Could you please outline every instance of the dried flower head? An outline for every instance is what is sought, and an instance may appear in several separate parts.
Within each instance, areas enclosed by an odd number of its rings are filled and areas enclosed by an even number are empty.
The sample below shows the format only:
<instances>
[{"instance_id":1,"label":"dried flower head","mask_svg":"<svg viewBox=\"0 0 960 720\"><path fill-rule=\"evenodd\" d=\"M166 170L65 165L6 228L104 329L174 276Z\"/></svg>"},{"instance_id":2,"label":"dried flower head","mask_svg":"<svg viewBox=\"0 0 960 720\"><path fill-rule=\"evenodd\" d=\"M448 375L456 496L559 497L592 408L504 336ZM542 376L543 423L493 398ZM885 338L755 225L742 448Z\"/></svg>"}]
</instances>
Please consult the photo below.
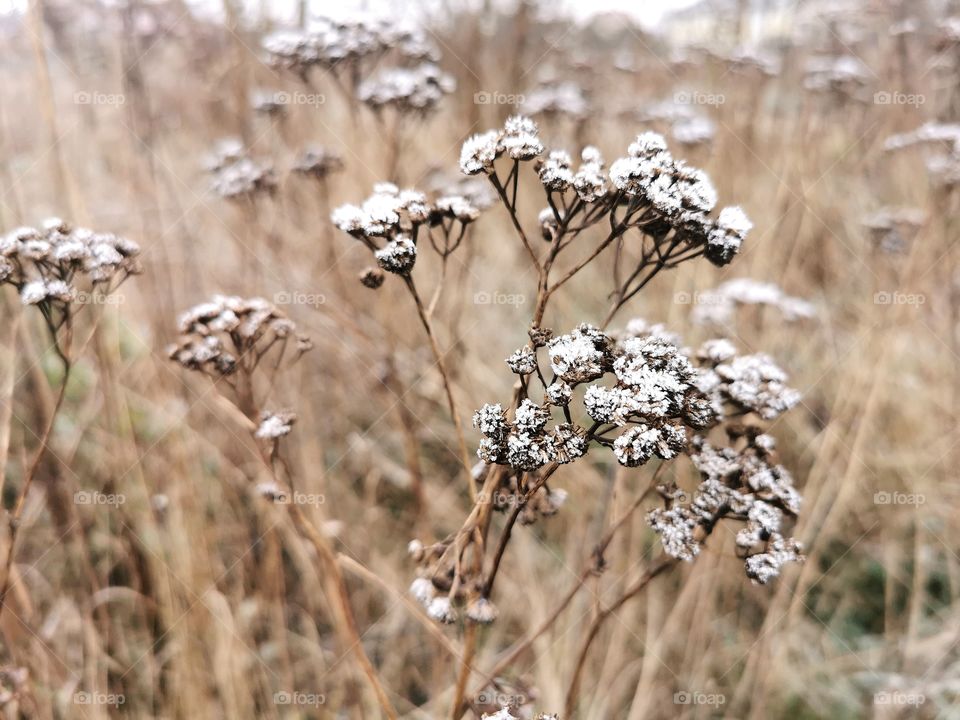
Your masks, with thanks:
<instances>
[{"instance_id":1,"label":"dried flower head","mask_svg":"<svg viewBox=\"0 0 960 720\"><path fill-rule=\"evenodd\" d=\"M371 267L364 270L359 277L361 284L370 289L377 289L382 286L385 279L385 275L383 271L378 268L373 268Z\"/></svg>"},{"instance_id":2,"label":"dried flower head","mask_svg":"<svg viewBox=\"0 0 960 720\"><path fill-rule=\"evenodd\" d=\"M436 61L439 55L435 47L420 29L399 24L386 17L365 13L355 13L346 16L316 18L312 23L310 32L292 31L279 31L267 36L262 43L269 63L275 68L289 70L305 78L312 68L318 67L337 72L354 79L364 71L364 60L381 58L391 51L401 59L420 61Z\"/></svg>"},{"instance_id":3,"label":"dried flower head","mask_svg":"<svg viewBox=\"0 0 960 720\"><path fill-rule=\"evenodd\" d=\"M281 360L292 342L296 359L312 347L309 338L297 332L295 325L273 304L261 298L244 299L239 297L215 295L210 301L197 305L183 313L178 320L180 334L175 343L168 348L168 357L188 369L201 371L215 377L233 375L243 362L253 367L271 347L278 346Z\"/></svg>"},{"instance_id":4,"label":"dried flower head","mask_svg":"<svg viewBox=\"0 0 960 720\"><path fill-rule=\"evenodd\" d=\"M727 281L714 289L698 294L701 299L691 313L691 318L695 323L708 325L729 326L735 322L737 307L761 305L779 310L785 321L790 322L812 318L816 315L816 309L810 302L787 294L775 284L761 282L748 278L738 278Z\"/></svg>"},{"instance_id":5,"label":"dried flower head","mask_svg":"<svg viewBox=\"0 0 960 720\"><path fill-rule=\"evenodd\" d=\"M582 87L572 81L562 82L543 82L525 94L523 109L528 115L565 116L577 120L584 118L590 113L590 103Z\"/></svg>"},{"instance_id":6,"label":"dried flower head","mask_svg":"<svg viewBox=\"0 0 960 720\"><path fill-rule=\"evenodd\" d=\"M707 236L706 257L716 265L721 266L728 264L739 252L745 238L753 226L741 207L725 207L720 213L715 223L711 226Z\"/></svg>"},{"instance_id":7,"label":"dried flower head","mask_svg":"<svg viewBox=\"0 0 960 720\"><path fill-rule=\"evenodd\" d=\"M698 556L700 549L700 544L696 536L697 521L695 516L682 506L669 509L656 508L648 514L647 520L651 527L660 537L664 552L669 555L686 562L691 562Z\"/></svg>"},{"instance_id":8,"label":"dried flower head","mask_svg":"<svg viewBox=\"0 0 960 720\"><path fill-rule=\"evenodd\" d=\"M111 233L99 233L85 228L73 227L58 218L49 218L39 228L21 227L0 237L0 284L10 284L17 290L24 305L37 305L57 328L73 303L89 292L108 294L117 288L127 277L141 272L139 260L140 248L136 243Z\"/></svg>"},{"instance_id":9,"label":"dried flower head","mask_svg":"<svg viewBox=\"0 0 960 720\"><path fill-rule=\"evenodd\" d=\"M255 437L259 439L275 440L289 434L297 418L296 414L288 411L274 412L264 411L261 416L261 422L255 432Z\"/></svg>"},{"instance_id":10,"label":"dried flower head","mask_svg":"<svg viewBox=\"0 0 960 720\"><path fill-rule=\"evenodd\" d=\"M535 122L527 117L516 115L507 119L502 130L492 130L470 137L461 148L460 166L463 173L469 175L492 172L495 160L505 153L511 158L518 161L532 160L543 152L543 145L539 138L539 131Z\"/></svg>"},{"instance_id":11,"label":"dried flower head","mask_svg":"<svg viewBox=\"0 0 960 720\"><path fill-rule=\"evenodd\" d=\"M910 242L926 221L926 214L918 208L904 207L892 207L886 206L864 218L862 223L869 233L873 246L884 253L901 253L905 252Z\"/></svg>"},{"instance_id":12,"label":"dried flower head","mask_svg":"<svg viewBox=\"0 0 960 720\"><path fill-rule=\"evenodd\" d=\"M333 173L343 169L343 160L339 154L327 148L321 147L307 147L298 156L293 167L293 172L318 180L324 179Z\"/></svg>"},{"instance_id":13,"label":"dried flower head","mask_svg":"<svg viewBox=\"0 0 960 720\"><path fill-rule=\"evenodd\" d=\"M255 112L269 116L279 118L285 116L287 109L287 104L284 94L280 92L259 90L254 93L251 99L251 107Z\"/></svg>"},{"instance_id":14,"label":"dried flower head","mask_svg":"<svg viewBox=\"0 0 960 720\"><path fill-rule=\"evenodd\" d=\"M466 618L473 623L487 625L493 623L497 618L499 613L495 605L489 599L482 597L477 597L468 603L465 613Z\"/></svg>"},{"instance_id":15,"label":"dried flower head","mask_svg":"<svg viewBox=\"0 0 960 720\"><path fill-rule=\"evenodd\" d=\"M456 89L456 83L453 77L443 72L433 63L425 63L413 68L396 67L386 69L361 84L357 90L359 99L373 109L380 110L390 106L399 112L423 114L433 110L442 98Z\"/></svg>"},{"instance_id":16,"label":"dried flower head","mask_svg":"<svg viewBox=\"0 0 960 720\"><path fill-rule=\"evenodd\" d=\"M536 356L533 350L528 345L513 352L513 354L505 360L513 373L520 375L526 375L535 372L537 367Z\"/></svg>"},{"instance_id":17,"label":"dried flower head","mask_svg":"<svg viewBox=\"0 0 960 720\"><path fill-rule=\"evenodd\" d=\"M468 226L479 216L480 209L463 195L446 195L431 202L424 193L413 189L401 190L393 183L379 183L374 186L373 193L360 205L343 205L333 211L331 220L338 228L363 242L371 250L381 270L407 277L415 267L418 251L417 241L423 227L432 247L444 258L456 249L464 237ZM376 277L365 273L362 280L369 287L379 287ZM440 234L439 241L434 234Z\"/></svg>"},{"instance_id":18,"label":"dried flower head","mask_svg":"<svg viewBox=\"0 0 960 720\"><path fill-rule=\"evenodd\" d=\"M271 167L250 157L240 143L233 139L226 139L217 144L208 159L206 165L213 175L211 183L213 191L223 198L232 200L251 199L261 194L272 195L277 187L277 179Z\"/></svg>"}]
</instances>

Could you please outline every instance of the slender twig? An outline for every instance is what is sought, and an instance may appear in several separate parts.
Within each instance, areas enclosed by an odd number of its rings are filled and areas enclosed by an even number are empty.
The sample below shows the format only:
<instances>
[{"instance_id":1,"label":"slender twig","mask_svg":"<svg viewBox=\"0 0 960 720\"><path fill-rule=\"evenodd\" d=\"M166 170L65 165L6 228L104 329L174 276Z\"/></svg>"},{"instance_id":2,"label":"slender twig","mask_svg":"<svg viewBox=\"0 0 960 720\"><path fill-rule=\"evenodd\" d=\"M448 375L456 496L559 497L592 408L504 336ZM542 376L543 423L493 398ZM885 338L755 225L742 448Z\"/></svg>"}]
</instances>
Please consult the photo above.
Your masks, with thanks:
<instances>
[{"instance_id":1,"label":"slender twig","mask_svg":"<svg viewBox=\"0 0 960 720\"><path fill-rule=\"evenodd\" d=\"M605 621L629 600L642 592L653 579L676 563L676 559L665 555L645 571L638 580L625 591L609 606L600 610L592 622L587 632L578 654L573 674L566 698L564 717L574 717L574 710L578 698L581 676L591 646L598 635Z\"/></svg>"},{"instance_id":2,"label":"slender twig","mask_svg":"<svg viewBox=\"0 0 960 720\"><path fill-rule=\"evenodd\" d=\"M471 477L472 469L466 445L462 423L459 414L453 392L452 381L434 331L431 320L424 306L413 279L409 275L404 277L405 283L416 305L419 318L428 338L435 362L441 375L448 405L449 411L452 417L457 435L460 457L465 472L471 499L476 502L476 489Z\"/></svg>"},{"instance_id":3,"label":"slender twig","mask_svg":"<svg viewBox=\"0 0 960 720\"><path fill-rule=\"evenodd\" d=\"M63 374L56 399L48 421L39 440L39 444L32 460L27 469L21 490L13 510L8 517L9 534L7 551L3 567L3 580L0 586L0 616L6 605L6 598L11 586L16 541L18 536L26 500L35 478L41 461L47 449L58 414L64 401L72 367L69 357L69 346L72 335L72 326L67 327L66 347L62 346L54 333L54 346L63 363Z\"/></svg>"},{"instance_id":4,"label":"slender twig","mask_svg":"<svg viewBox=\"0 0 960 720\"><path fill-rule=\"evenodd\" d=\"M519 236L531 260L539 273L540 269L540 262L530 242L517 217L515 208L510 202L508 198L504 187L497 177L496 173L492 173L489 177L491 182L496 190L509 214L511 221Z\"/></svg>"}]
</instances>

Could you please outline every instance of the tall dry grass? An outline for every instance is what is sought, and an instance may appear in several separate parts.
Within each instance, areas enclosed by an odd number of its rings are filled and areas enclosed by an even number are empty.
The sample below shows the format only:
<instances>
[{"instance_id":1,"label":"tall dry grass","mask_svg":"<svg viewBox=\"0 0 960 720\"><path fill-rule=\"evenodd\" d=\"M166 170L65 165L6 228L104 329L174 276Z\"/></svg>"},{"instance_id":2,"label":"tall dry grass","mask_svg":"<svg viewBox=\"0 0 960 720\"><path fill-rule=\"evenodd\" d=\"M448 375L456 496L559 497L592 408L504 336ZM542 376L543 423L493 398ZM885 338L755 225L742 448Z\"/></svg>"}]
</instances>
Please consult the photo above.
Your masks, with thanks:
<instances>
[{"instance_id":1,"label":"tall dry grass","mask_svg":"<svg viewBox=\"0 0 960 720\"><path fill-rule=\"evenodd\" d=\"M29 671L4 711L11 717L380 717L380 707L341 636L316 555L282 506L265 504L252 487L260 472L244 423L206 382L175 367L164 355L178 312L218 292L289 299L286 311L317 345L275 388L277 399L300 414L287 448L301 491L325 498L304 512L334 546L364 648L400 717L448 717L464 649L459 632L433 624L405 592L413 573L406 542L455 532L470 505L442 381L409 295L399 281L371 292L355 280L370 261L365 247L329 226L330 207L362 197L391 171L391 131L320 75L310 89L262 64L263 23L233 20L231 29L198 20L179 2L113 8L35 0L26 18L6 18L0 70L0 219L5 230L54 214L138 240L146 272L117 291L116 302L84 308L72 376L17 534L11 590L1 617L3 667ZM772 77L702 52L675 63L669 42L626 27L600 34L540 20L531 5L514 14L454 7L432 19L431 32L460 88L434 114L406 126L394 180L423 187L439 170L454 175L464 137L500 123L511 107L475 103L475 93L526 94L551 70L588 88L594 109L579 123L560 117L541 124L548 144L575 150L587 138L613 158L647 125L618 112L684 92L720 95L724 102L701 108L718 126L714 140L685 154L709 172L723 199L742 203L756 226L739 259L723 271L697 263L660 276L619 315L662 322L695 344L710 332L691 323L689 297L736 276L768 281L815 303L816 318L787 324L775 310L745 307L727 330L744 349L770 352L805 396L772 430L806 500L796 533L806 544L808 559L768 588L747 583L730 532L717 532L696 563L660 576L608 620L584 668L577 718L832 718L955 717L960 617L956 479L958 386L956 194L930 184L920 151L884 152L884 139L930 120L957 121L957 44L935 27L949 12L935 2L876 3L834 18L830 3L797 4L789 20L796 43L775 48L783 68ZM529 699L541 711L561 710L584 632L593 614L632 581L655 542L641 514L631 515L606 552L607 571L587 579L566 609L508 666L492 691L483 682L511 646L541 626L582 575L591 548L628 508L639 486L638 474L600 460L578 464L561 482L571 495L560 515L516 532L498 589L499 621L478 633L468 701ZM463 422L480 404L512 390L501 360L524 342L535 283L503 208L491 208L474 226L466 246L452 257L434 323ZM0 326L0 465L5 508L12 509L42 429L51 417L60 368L40 318L5 288ZM201 161L216 139L236 135L280 173L278 191L251 204L226 202L211 192ZM550 311L555 329L603 318L609 300L597 293L610 266L599 264L575 278ZM883 204L921 207L926 219L899 255L878 251L860 221ZM823 52L856 56L870 69L858 91L805 89L803 63ZM321 192L311 180L284 172L307 142L334 148L346 165ZM252 113L247 102L257 88L323 94L324 104L291 107L283 120ZM733 49L737 24L705 17L719 49ZM877 104L874 92L922 95L923 104ZM908 14L918 18L917 32L891 36L888 28ZM520 186L529 224L535 220L537 187ZM438 277L435 259L423 256L423 278ZM632 53L632 71L614 67L624 49ZM86 503L92 492L123 500ZM480 436L466 430L471 452Z\"/></svg>"}]
</instances>

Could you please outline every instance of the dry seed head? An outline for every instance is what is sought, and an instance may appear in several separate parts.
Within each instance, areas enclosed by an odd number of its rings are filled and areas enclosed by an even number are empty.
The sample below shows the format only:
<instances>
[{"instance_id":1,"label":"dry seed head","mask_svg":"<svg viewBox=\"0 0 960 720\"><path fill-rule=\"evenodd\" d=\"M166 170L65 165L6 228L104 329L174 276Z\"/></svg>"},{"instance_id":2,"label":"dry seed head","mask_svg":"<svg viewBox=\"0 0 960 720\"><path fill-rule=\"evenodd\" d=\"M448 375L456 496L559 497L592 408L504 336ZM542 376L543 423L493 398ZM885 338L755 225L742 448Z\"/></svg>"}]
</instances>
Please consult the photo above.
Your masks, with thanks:
<instances>
[{"instance_id":1,"label":"dry seed head","mask_svg":"<svg viewBox=\"0 0 960 720\"><path fill-rule=\"evenodd\" d=\"M78 291L85 286L95 291L110 292L129 276L141 272L139 261L140 248L136 243L110 233L100 233L81 227L73 228L59 218L49 218L39 228L21 227L0 237L0 283L9 284L16 288L24 305L38 305L63 311L77 299Z\"/></svg>"},{"instance_id":2,"label":"dry seed head","mask_svg":"<svg viewBox=\"0 0 960 720\"><path fill-rule=\"evenodd\" d=\"M458 616L449 598L445 596L435 596L429 603L427 607L427 613L430 618L443 624L452 624L456 622Z\"/></svg>"},{"instance_id":3,"label":"dry seed head","mask_svg":"<svg viewBox=\"0 0 960 720\"><path fill-rule=\"evenodd\" d=\"M292 431L292 425L297 421L297 416L293 413L288 411L274 412L265 411L261 416L261 422L254 434L259 439L267 439L274 440L287 435Z\"/></svg>"},{"instance_id":4,"label":"dry seed head","mask_svg":"<svg viewBox=\"0 0 960 720\"><path fill-rule=\"evenodd\" d=\"M529 346L525 346L517 350L509 357L505 361L513 373L520 375L527 375L535 372L537 367L537 361L535 352Z\"/></svg>"},{"instance_id":5,"label":"dry seed head","mask_svg":"<svg viewBox=\"0 0 960 720\"><path fill-rule=\"evenodd\" d=\"M401 235L389 241L386 246L375 253L376 260L383 270L400 275L409 275L415 265L417 254L416 246L408 236Z\"/></svg>"},{"instance_id":6,"label":"dry seed head","mask_svg":"<svg viewBox=\"0 0 960 720\"><path fill-rule=\"evenodd\" d=\"M588 115L590 111L590 104L583 89L575 83L569 82L552 82L542 83L526 94L523 106L524 112L530 115L561 115L576 119L582 118Z\"/></svg>"},{"instance_id":7,"label":"dry seed head","mask_svg":"<svg viewBox=\"0 0 960 720\"><path fill-rule=\"evenodd\" d=\"M358 98L370 107L378 110L388 106L400 112L417 113L426 113L434 109L443 97L456 89L456 82L452 76L443 72L433 63L425 63L413 68L395 67L386 69L361 84L357 91Z\"/></svg>"},{"instance_id":8,"label":"dry seed head","mask_svg":"<svg viewBox=\"0 0 960 720\"><path fill-rule=\"evenodd\" d=\"M293 172L317 179L322 179L333 173L343 169L343 160L339 154L327 148L321 147L306 147L298 156L293 167Z\"/></svg>"},{"instance_id":9,"label":"dry seed head","mask_svg":"<svg viewBox=\"0 0 960 720\"><path fill-rule=\"evenodd\" d=\"M499 613L495 605L489 599L482 597L477 597L470 601L467 606L465 613L466 618L470 621L479 624L487 625L493 623L497 618Z\"/></svg>"},{"instance_id":10,"label":"dry seed head","mask_svg":"<svg viewBox=\"0 0 960 720\"><path fill-rule=\"evenodd\" d=\"M361 284L370 289L377 289L382 286L385 279L383 271L378 268L371 267L364 270L359 277Z\"/></svg>"}]
</instances>

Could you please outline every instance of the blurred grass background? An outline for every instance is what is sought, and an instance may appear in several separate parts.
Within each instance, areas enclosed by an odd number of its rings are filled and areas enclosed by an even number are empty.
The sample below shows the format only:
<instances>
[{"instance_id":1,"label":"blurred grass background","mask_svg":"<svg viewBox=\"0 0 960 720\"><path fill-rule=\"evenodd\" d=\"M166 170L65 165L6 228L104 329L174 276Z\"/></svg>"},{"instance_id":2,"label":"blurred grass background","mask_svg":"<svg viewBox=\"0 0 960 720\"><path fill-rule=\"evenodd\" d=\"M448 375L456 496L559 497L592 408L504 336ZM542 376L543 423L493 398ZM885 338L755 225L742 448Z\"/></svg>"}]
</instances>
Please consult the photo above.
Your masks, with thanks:
<instances>
[{"instance_id":1,"label":"blurred grass background","mask_svg":"<svg viewBox=\"0 0 960 720\"><path fill-rule=\"evenodd\" d=\"M199 19L180 1L112 5L46 0L0 22L0 219L5 230L53 215L134 238L144 247L145 274L123 286L115 304L86 308L80 335L86 342L18 541L16 590L2 619L3 664L29 668L28 693L3 708L10 717L378 717L333 638L319 580L282 510L260 502L251 486L258 470L214 392L164 359L178 312L216 293L314 298L285 309L318 345L276 393L301 416L290 444L303 491L325 495L317 516L346 557L353 605L365 644L398 708L409 718L446 717L453 689L457 630L428 631L403 597L413 573L405 545L416 534L455 531L470 503L456 477L455 441L441 387L410 301L396 282L371 293L354 279L369 262L366 249L328 224L330 206L363 198L388 169L389 132L320 73L310 88L265 66L259 47L268 19L229 7L225 24ZM806 499L798 530L810 557L770 588L747 583L729 531L713 538L698 563L660 579L612 619L585 675L581 718L957 718L960 569L957 536L958 407L956 193L929 184L921 150L884 153L884 139L929 121L956 121L959 44L942 34L947 4L876 2L699 4L653 34L616 15L574 27L536 6L448 5L430 16L430 34L459 87L434 114L408 125L401 146L401 184L424 187L444 174L455 179L460 145L467 135L498 125L514 108L481 98L527 94L548 77L579 84L591 103L587 116L540 119L548 148L597 144L610 162L644 128L666 129L637 115L653 102L713 96L713 103L691 107L717 126L712 142L672 151L708 171L724 204L741 204L756 225L741 257L722 271L698 262L661 276L618 317L662 322L692 345L721 331L745 350L768 352L787 369L805 401L771 430ZM535 285L505 212L494 206L477 223L457 256L438 317L463 412L507 396L512 379L500 360L523 343ZM605 518L620 516L637 482L633 473L598 460L557 476L571 499L557 518L519 530L497 596L502 618L482 633L478 668L542 621L573 582ZM8 508L49 408L57 364L38 320L5 291L0 329L0 459ZM502 695L530 697L541 711L561 707L585 617L634 571L653 541L640 515L609 551L610 566L504 678ZM744 307L726 328L692 324L689 298L738 276L771 282L815 305L816 317L788 324L775 309ZM275 196L244 206L212 194L202 160L218 138L240 136L255 156L272 161L282 182ZM556 300L547 324L558 329L603 318L609 261L579 276ZM926 219L897 254L878 249L861 221L885 205L919 207ZM322 196L315 184L287 172L297 152L311 142L339 151L346 164ZM856 57L869 71L852 85L806 88L804 68L811 57ZM255 90L320 93L325 101L266 118L249 107ZM411 435L419 446L427 510L418 516L404 448ZM781 66L770 75L734 57L738 48L762 46ZM528 172L520 199L530 228L540 208L536 178ZM122 694L122 706L79 705L78 691ZM122 494L124 502L109 506L78 503L76 492ZM278 691L323 695L316 706L277 704ZM723 695L723 704L676 703L677 693ZM876 93L908 93L924 98L912 104L878 102ZM416 271L428 287L434 269L425 257ZM917 21L910 33L890 33L908 17Z\"/></svg>"}]
</instances>

